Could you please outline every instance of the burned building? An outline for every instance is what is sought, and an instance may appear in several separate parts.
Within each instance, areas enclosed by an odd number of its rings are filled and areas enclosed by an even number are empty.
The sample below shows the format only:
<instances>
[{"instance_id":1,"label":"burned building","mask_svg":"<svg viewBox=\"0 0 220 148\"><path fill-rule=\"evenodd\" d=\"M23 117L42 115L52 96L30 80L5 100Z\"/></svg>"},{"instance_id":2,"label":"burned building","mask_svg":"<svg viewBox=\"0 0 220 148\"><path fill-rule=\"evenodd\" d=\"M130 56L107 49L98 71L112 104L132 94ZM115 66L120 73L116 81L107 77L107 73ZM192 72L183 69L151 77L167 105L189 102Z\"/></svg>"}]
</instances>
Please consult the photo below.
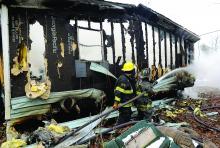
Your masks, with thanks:
<instances>
[{"instance_id":1,"label":"burned building","mask_svg":"<svg viewBox=\"0 0 220 148\"><path fill-rule=\"evenodd\" d=\"M99 0L65 0L61 1L43 0L36 1L30 0L21 1L19 0L2 0L1 17L2 46L4 66L4 89L5 115L6 119L13 119L40 114L44 114L49 112L52 104L56 103L68 98L68 94L74 98L75 93L84 94L92 94L96 89L104 91L107 96L107 100L111 100L113 96L113 89L115 80L111 77L90 70L91 63L97 63L101 65L117 76L120 72L120 65L126 61L133 61L139 69L148 67L161 65L164 69L170 68L171 69L188 65L192 62L194 53L194 44L200 38L195 34L164 16L141 4L137 6L128 4L115 3ZM36 87L31 87L36 80L43 89L35 91ZM41 98L38 98L39 93L41 93ZM33 92L38 91L38 94Z\"/></svg>"}]
</instances>

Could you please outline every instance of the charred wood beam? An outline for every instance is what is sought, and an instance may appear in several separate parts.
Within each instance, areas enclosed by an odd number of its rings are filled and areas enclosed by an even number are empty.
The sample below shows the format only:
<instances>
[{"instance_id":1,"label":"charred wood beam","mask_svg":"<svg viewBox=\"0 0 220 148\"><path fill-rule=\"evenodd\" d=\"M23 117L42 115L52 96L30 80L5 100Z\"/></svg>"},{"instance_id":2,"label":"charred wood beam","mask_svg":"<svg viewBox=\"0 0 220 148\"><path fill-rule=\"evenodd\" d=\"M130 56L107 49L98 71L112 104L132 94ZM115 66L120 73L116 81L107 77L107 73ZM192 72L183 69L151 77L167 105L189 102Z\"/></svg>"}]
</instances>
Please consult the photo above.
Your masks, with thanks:
<instances>
[{"instance_id":1,"label":"charred wood beam","mask_svg":"<svg viewBox=\"0 0 220 148\"><path fill-rule=\"evenodd\" d=\"M172 35L173 34L169 33L170 41L170 65L171 67L169 68L173 69L173 54L172 49L173 51L172 46Z\"/></svg>"},{"instance_id":2,"label":"charred wood beam","mask_svg":"<svg viewBox=\"0 0 220 148\"><path fill-rule=\"evenodd\" d=\"M182 37L179 38L179 44L181 56L180 54L179 59L180 57L179 62L180 60L179 66L182 67L183 65L183 57L184 53L182 43Z\"/></svg>"},{"instance_id":3,"label":"charred wood beam","mask_svg":"<svg viewBox=\"0 0 220 148\"><path fill-rule=\"evenodd\" d=\"M186 40L184 40L184 48L185 52L184 57L185 61L184 59L185 63L186 66L188 64L187 60L189 59L187 59L188 53L188 44Z\"/></svg>"},{"instance_id":4,"label":"charred wood beam","mask_svg":"<svg viewBox=\"0 0 220 148\"><path fill-rule=\"evenodd\" d=\"M128 32L131 38L130 39L131 47L132 49L131 48L132 52L132 62L135 63L135 59L134 46L134 24L132 20L130 20L129 23L129 31Z\"/></svg>"},{"instance_id":5,"label":"charred wood beam","mask_svg":"<svg viewBox=\"0 0 220 148\"><path fill-rule=\"evenodd\" d=\"M153 65L156 65L155 52L155 37L154 26L152 26L152 31L153 45Z\"/></svg>"},{"instance_id":6,"label":"charred wood beam","mask_svg":"<svg viewBox=\"0 0 220 148\"><path fill-rule=\"evenodd\" d=\"M100 24L100 29L102 32L102 37L103 35L102 42L104 53L103 52L104 56L104 60L108 61L107 60L107 48L104 42L105 42L106 38L106 34L103 29L103 25L101 21Z\"/></svg>"},{"instance_id":7,"label":"charred wood beam","mask_svg":"<svg viewBox=\"0 0 220 148\"><path fill-rule=\"evenodd\" d=\"M144 52L144 41L143 36L142 25L141 21L135 21L134 30L135 30L134 34L135 33L136 46L137 56L137 62L138 66L143 67L145 57L143 56L145 55Z\"/></svg>"},{"instance_id":8,"label":"charred wood beam","mask_svg":"<svg viewBox=\"0 0 220 148\"><path fill-rule=\"evenodd\" d=\"M191 41L189 44L189 51L188 49L189 53L188 63L191 64L194 58L193 54L194 52L194 45Z\"/></svg>"},{"instance_id":9,"label":"charred wood beam","mask_svg":"<svg viewBox=\"0 0 220 148\"><path fill-rule=\"evenodd\" d=\"M84 27L78 26L78 28L89 30L96 31L102 31L100 29L96 29Z\"/></svg>"},{"instance_id":10,"label":"charred wood beam","mask_svg":"<svg viewBox=\"0 0 220 148\"><path fill-rule=\"evenodd\" d=\"M114 66L115 64L115 45L114 32L114 24L115 23L111 22L111 35L112 47L113 61Z\"/></svg>"},{"instance_id":11,"label":"charred wood beam","mask_svg":"<svg viewBox=\"0 0 220 148\"><path fill-rule=\"evenodd\" d=\"M178 37L176 35L175 38L175 68L179 67L178 63L177 50L178 46L177 48Z\"/></svg>"},{"instance_id":12,"label":"charred wood beam","mask_svg":"<svg viewBox=\"0 0 220 148\"><path fill-rule=\"evenodd\" d=\"M122 50L123 60L125 63L126 59L126 51L125 40L124 27L123 23L121 21L120 23L121 31L122 45Z\"/></svg>"},{"instance_id":13,"label":"charred wood beam","mask_svg":"<svg viewBox=\"0 0 220 148\"><path fill-rule=\"evenodd\" d=\"M149 67L149 60L148 47L148 33L147 24L145 21L145 33L146 41L145 45L146 49L146 57L147 63L147 67Z\"/></svg>"},{"instance_id":14,"label":"charred wood beam","mask_svg":"<svg viewBox=\"0 0 220 148\"><path fill-rule=\"evenodd\" d=\"M78 30L77 32L78 22L76 18L75 20L75 24L76 36L76 40L75 38L77 46L76 48L75 55L75 59L79 59L79 51L78 40L77 35L78 37Z\"/></svg>"},{"instance_id":15,"label":"charred wood beam","mask_svg":"<svg viewBox=\"0 0 220 148\"><path fill-rule=\"evenodd\" d=\"M161 65L162 60L161 57L161 41L160 28L158 26L158 39L159 53L159 64Z\"/></svg>"},{"instance_id":16,"label":"charred wood beam","mask_svg":"<svg viewBox=\"0 0 220 148\"><path fill-rule=\"evenodd\" d=\"M164 31L164 48L165 52L164 50L165 54L165 66L167 69L167 42L166 35L166 31Z\"/></svg>"}]
</instances>

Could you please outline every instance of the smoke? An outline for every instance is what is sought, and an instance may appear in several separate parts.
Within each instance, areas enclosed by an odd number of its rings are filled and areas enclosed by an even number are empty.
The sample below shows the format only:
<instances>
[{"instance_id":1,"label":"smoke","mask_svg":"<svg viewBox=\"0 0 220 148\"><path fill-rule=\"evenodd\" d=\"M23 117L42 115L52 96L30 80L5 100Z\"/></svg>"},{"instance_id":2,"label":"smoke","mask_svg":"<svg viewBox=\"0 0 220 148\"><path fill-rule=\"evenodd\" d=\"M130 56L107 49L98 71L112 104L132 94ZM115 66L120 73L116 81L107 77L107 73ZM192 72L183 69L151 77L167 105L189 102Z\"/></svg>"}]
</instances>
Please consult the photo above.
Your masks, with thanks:
<instances>
[{"instance_id":1,"label":"smoke","mask_svg":"<svg viewBox=\"0 0 220 148\"><path fill-rule=\"evenodd\" d=\"M220 51L218 50L216 51L201 51L200 55L198 59L194 61L193 65L191 65L192 72L193 72L196 77L195 87L196 86L203 86L219 88L220 90L220 65L219 67L220 61Z\"/></svg>"},{"instance_id":2,"label":"smoke","mask_svg":"<svg viewBox=\"0 0 220 148\"><path fill-rule=\"evenodd\" d=\"M220 91L220 65L219 67L220 61L220 50L212 50L208 49L210 50L201 50L197 55L198 57L194 61L192 65L188 66L188 67L191 72L196 78L195 84L194 87L185 89L184 94L185 94L193 98L197 98L198 97L198 93L202 90L198 88L206 88L206 91L208 91L208 88L219 89Z\"/></svg>"}]
</instances>

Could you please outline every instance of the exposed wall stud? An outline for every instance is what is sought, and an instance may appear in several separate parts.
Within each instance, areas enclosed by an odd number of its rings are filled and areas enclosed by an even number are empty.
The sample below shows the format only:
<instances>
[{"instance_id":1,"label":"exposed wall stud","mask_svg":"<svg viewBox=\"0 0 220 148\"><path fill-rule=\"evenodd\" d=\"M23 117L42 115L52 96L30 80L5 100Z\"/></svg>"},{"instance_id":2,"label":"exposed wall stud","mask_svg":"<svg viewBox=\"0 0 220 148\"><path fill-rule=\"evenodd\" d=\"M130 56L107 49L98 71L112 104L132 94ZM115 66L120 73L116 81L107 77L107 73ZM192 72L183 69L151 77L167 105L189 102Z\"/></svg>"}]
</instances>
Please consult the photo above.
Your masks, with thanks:
<instances>
[{"instance_id":1,"label":"exposed wall stud","mask_svg":"<svg viewBox=\"0 0 220 148\"><path fill-rule=\"evenodd\" d=\"M115 45L114 32L114 24L115 23L111 22L111 34L112 48L113 60L113 62L114 66L116 61L115 60Z\"/></svg>"},{"instance_id":2,"label":"exposed wall stud","mask_svg":"<svg viewBox=\"0 0 220 148\"><path fill-rule=\"evenodd\" d=\"M152 26L152 30L153 44L153 65L157 64L156 63L155 54L155 37L154 26Z\"/></svg>"},{"instance_id":3,"label":"exposed wall stud","mask_svg":"<svg viewBox=\"0 0 220 148\"><path fill-rule=\"evenodd\" d=\"M125 63L126 57L126 52L125 39L124 30L124 26L122 22L120 24L121 28L121 32L122 42L122 48L123 60Z\"/></svg>"},{"instance_id":4,"label":"exposed wall stud","mask_svg":"<svg viewBox=\"0 0 220 148\"><path fill-rule=\"evenodd\" d=\"M159 53L159 63L161 66L162 61L161 54L161 41L160 28L158 26L158 39Z\"/></svg>"},{"instance_id":5,"label":"exposed wall stud","mask_svg":"<svg viewBox=\"0 0 220 148\"><path fill-rule=\"evenodd\" d=\"M172 46L172 35L173 34L169 33L170 39L170 68L173 69L173 54L172 49L173 51Z\"/></svg>"},{"instance_id":6,"label":"exposed wall stud","mask_svg":"<svg viewBox=\"0 0 220 148\"><path fill-rule=\"evenodd\" d=\"M75 24L76 36L76 43L77 45L75 53L75 59L79 59L79 51L78 40L78 36L77 38L78 34L77 29L78 31L77 26L78 28L78 22L76 18L75 20Z\"/></svg>"},{"instance_id":7,"label":"exposed wall stud","mask_svg":"<svg viewBox=\"0 0 220 148\"><path fill-rule=\"evenodd\" d=\"M177 46L178 38L175 34L175 68L179 67L178 63L177 50Z\"/></svg>"},{"instance_id":8,"label":"exposed wall stud","mask_svg":"<svg viewBox=\"0 0 220 148\"><path fill-rule=\"evenodd\" d=\"M182 37L179 38L179 43L180 53L181 55L177 57L181 59L177 59L179 60L178 64L179 62L179 67L182 67L183 65L183 57L184 53L182 43Z\"/></svg>"},{"instance_id":9,"label":"exposed wall stud","mask_svg":"<svg viewBox=\"0 0 220 148\"><path fill-rule=\"evenodd\" d=\"M149 60L148 47L148 33L147 24L145 21L145 33L146 41L145 45L146 49L146 57L147 63L147 67L149 67Z\"/></svg>"},{"instance_id":10,"label":"exposed wall stud","mask_svg":"<svg viewBox=\"0 0 220 148\"><path fill-rule=\"evenodd\" d=\"M187 63L188 57L187 58L188 54L188 44L186 40L184 40L184 49L185 53L184 56L185 60L184 60L186 67L188 63L188 61Z\"/></svg>"},{"instance_id":11,"label":"exposed wall stud","mask_svg":"<svg viewBox=\"0 0 220 148\"><path fill-rule=\"evenodd\" d=\"M165 66L167 69L167 44L166 31L164 29L164 44L165 56L164 54L165 58Z\"/></svg>"},{"instance_id":12,"label":"exposed wall stud","mask_svg":"<svg viewBox=\"0 0 220 148\"><path fill-rule=\"evenodd\" d=\"M104 55L104 60L107 61L107 47L105 46L104 39L105 41L104 37L103 26L102 22L100 22L100 29L102 32L102 39L101 37L102 41L102 48Z\"/></svg>"}]
</instances>

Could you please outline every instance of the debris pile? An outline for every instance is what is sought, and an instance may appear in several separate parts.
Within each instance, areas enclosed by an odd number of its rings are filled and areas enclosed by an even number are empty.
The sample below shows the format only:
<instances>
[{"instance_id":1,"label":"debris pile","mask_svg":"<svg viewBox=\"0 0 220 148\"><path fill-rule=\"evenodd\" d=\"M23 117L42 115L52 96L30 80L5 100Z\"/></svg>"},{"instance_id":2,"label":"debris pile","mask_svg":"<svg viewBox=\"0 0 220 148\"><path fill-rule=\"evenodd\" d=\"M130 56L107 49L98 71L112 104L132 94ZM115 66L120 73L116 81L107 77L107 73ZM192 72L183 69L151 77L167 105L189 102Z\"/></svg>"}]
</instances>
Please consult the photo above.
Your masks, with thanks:
<instances>
[{"instance_id":1,"label":"debris pile","mask_svg":"<svg viewBox=\"0 0 220 148\"><path fill-rule=\"evenodd\" d=\"M220 102L218 98L208 99L190 99L192 98L181 99L176 96L175 98L171 98L159 100L153 100L152 103L154 107L153 116L151 122L143 120L139 121L132 121L119 125L114 125L118 115L118 111L112 108L107 108L99 114L93 116L59 124L54 121L45 121L44 125L39 127L32 131L24 132L21 135L14 127L10 127L15 132L15 137L2 144L2 147L6 147L11 144L15 147L21 147L26 145L46 147L67 147L73 145L77 145L83 147L107 147L132 147L136 146L141 147L154 147L159 145L163 147L178 147L193 148L199 146L206 147L206 144L213 148L220 147L220 116L219 118L220 110ZM181 69L182 70L176 70L164 75L153 84L150 88L146 85L146 91L152 90L154 97L161 92L166 92L172 90L176 91L181 90L194 84L195 78L185 70ZM143 96L145 92L118 106L119 108ZM133 107L133 117L135 117L137 113L137 109Z\"/></svg>"}]
</instances>

